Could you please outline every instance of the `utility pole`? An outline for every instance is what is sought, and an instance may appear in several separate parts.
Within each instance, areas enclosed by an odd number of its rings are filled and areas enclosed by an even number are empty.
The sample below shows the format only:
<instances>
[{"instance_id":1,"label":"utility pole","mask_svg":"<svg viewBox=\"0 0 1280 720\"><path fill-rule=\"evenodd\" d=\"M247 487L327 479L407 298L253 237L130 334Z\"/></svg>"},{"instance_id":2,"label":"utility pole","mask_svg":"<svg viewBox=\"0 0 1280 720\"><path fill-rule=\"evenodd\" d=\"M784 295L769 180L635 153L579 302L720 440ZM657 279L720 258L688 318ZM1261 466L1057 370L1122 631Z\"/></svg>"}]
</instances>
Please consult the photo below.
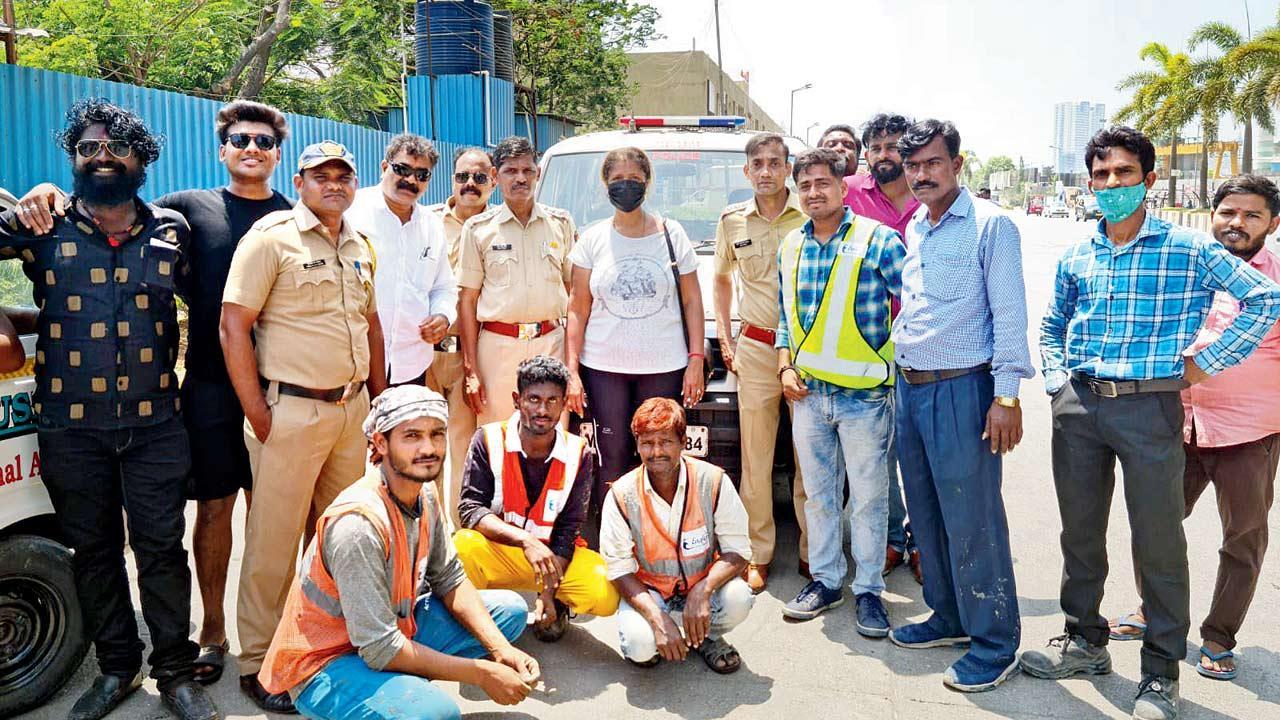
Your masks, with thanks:
<instances>
[{"instance_id":1,"label":"utility pole","mask_svg":"<svg viewBox=\"0 0 1280 720\"><path fill-rule=\"evenodd\" d=\"M717 114L724 114L724 105L725 103L723 81L724 72L722 67L720 31L719 0L713 0L715 18L716 36L717 89L716 106ZM5 0L6 4L12 0Z\"/></svg>"},{"instance_id":2,"label":"utility pole","mask_svg":"<svg viewBox=\"0 0 1280 720\"><path fill-rule=\"evenodd\" d=\"M3 21L6 28L4 34L5 56L5 63L13 65L17 64L16 40L16 36L17 29L15 25L15 18L13 0L3 0Z\"/></svg>"}]
</instances>

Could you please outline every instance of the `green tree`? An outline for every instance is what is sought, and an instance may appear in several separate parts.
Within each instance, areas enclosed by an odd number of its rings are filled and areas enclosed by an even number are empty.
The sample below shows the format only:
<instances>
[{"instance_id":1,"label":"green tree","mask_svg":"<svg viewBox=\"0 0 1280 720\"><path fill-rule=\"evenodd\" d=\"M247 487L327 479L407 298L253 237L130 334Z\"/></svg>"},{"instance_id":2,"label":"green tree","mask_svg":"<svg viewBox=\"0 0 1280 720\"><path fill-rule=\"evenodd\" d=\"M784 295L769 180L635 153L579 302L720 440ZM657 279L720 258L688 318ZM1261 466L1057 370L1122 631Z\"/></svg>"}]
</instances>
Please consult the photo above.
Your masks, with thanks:
<instances>
[{"instance_id":1,"label":"green tree","mask_svg":"<svg viewBox=\"0 0 1280 720\"><path fill-rule=\"evenodd\" d=\"M977 180L977 187L989 187L991 183L991 176L995 173L1018 169L1010 157L1002 155L990 157L983 166Z\"/></svg>"},{"instance_id":2,"label":"green tree","mask_svg":"<svg viewBox=\"0 0 1280 720\"><path fill-rule=\"evenodd\" d=\"M1154 64L1154 69L1131 74L1118 83L1117 90L1133 90L1133 99L1116 113L1115 120L1122 122L1133 122L1137 129L1153 137L1168 137L1170 142L1169 202L1177 203L1177 178L1174 172L1178 159L1177 151L1181 129L1195 118L1200 110L1194 91L1193 63L1185 53L1173 53L1163 43L1153 42L1143 47L1139 54L1140 59Z\"/></svg>"},{"instance_id":3,"label":"green tree","mask_svg":"<svg viewBox=\"0 0 1280 720\"><path fill-rule=\"evenodd\" d=\"M1238 79L1237 108L1268 131L1274 131L1273 108L1280 103L1280 10L1278 10L1276 24L1262 30L1246 40L1228 49L1215 41L1209 40L1226 52L1224 62L1227 71ZM1250 124L1245 124L1244 172L1253 172L1252 137L1252 128Z\"/></svg>"}]
</instances>

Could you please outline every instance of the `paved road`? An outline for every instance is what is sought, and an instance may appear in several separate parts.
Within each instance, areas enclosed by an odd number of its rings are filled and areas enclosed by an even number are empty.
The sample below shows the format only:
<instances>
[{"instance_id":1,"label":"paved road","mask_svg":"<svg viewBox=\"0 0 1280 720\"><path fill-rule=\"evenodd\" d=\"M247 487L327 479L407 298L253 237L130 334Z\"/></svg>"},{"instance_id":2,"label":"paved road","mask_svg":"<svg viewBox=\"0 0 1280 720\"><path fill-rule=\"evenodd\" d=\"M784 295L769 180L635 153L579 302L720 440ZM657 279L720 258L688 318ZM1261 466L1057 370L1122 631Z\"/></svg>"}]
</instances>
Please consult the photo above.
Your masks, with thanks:
<instances>
[{"instance_id":1,"label":"paved road","mask_svg":"<svg viewBox=\"0 0 1280 720\"><path fill-rule=\"evenodd\" d=\"M1115 672L1110 676L1053 683L1020 675L990 694L964 695L946 690L940 674L960 653L953 650L910 651L856 635L852 602L808 624L785 623L778 610L803 584L794 567L795 525L784 525L774 580L746 623L728 637L741 650L745 667L734 676L716 676L698 661L640 671L618 657L612 619L581 620L559 645L546 646L529 637L519 644L541 659L546 686L511 713L502 713L475 688L443 684L460 702L467 718L543 718L595 720L599 718L796 718L810 716L887 720L891 718L1062 718L1072 720L1129 717L1139 672L1138 643L1113 643ZM1056 538L1060 528L1049 468L1049 409L1038 379L1024 383L1026 439L1006 460L1006 496L1023 623L1024 649L1039 645L1063 627L1056 599L1062 564ZM1234 684L1201 679L1188 664L1183 671L1184 718L1203 720L1280 718L1280 562L1273 558L1263 574L1249 622L1240 636L1241 676ZM1083 222L1020 217L1034 342L1039 318L1049 298L1054 264L1063 250L1086 231ZM1192 580L1193 633L1187 648L1190 657L1199 641L1195 631L1208 607L1220 534L1213 502L1206 499L1187 522ZM1131 580L1130 537L1122 499L1113 503L1110 540L1112 569L1105 609L1110 614L1133 607L1137 599ZM904 569L890 575L885 599L894 624L921 620L928 614L919 588ZM234 663L213 692L228 717L264 717L238 693ZM151 682L112 716L126 720L167 717ZM26 718L64 717L74 698L91 680L95 664L89 660L72 683L46 707ZM1280 512L1272 512L1271 530L1280 532ZM232 565L233 580L239 569L239 547Z\"/></svg>"}]
</instances>

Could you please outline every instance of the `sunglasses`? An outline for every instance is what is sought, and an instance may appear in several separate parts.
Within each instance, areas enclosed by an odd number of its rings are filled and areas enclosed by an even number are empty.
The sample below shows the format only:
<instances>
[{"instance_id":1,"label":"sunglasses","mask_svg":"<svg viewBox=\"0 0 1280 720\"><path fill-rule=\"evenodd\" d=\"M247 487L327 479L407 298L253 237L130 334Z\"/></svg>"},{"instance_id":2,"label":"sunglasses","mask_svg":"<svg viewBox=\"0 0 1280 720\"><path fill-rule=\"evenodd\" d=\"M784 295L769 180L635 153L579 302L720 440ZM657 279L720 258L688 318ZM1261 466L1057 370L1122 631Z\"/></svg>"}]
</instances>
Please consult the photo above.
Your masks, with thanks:
<instances>
[{"instance_id":1,"label":"sunglasses","mask_svg":"<svg viewBox=\"0 0 1280 720\"><path fill-rule=\"evenodd\" d=\"M415 168L403 163L394 163L389 166L396 175L407 178L411 176L415 178L420 182L428 182L432 175L432 169L427 169Z\"/></svg>"},{"instance_id":2,"label":"sunglasses","mask_svg":"<svg viewBox=\"0 0 1280 720\"><path fill-rule=\"evenodd\" d=\"M472 173L462 172L456 172L453 176L454 183L465 184L469 178L477 185L485 185L489 183L490 178L488 174L483 172L476 172Z\"/></svg>"},{"instance_id":3,"label":"sunglasses","mask_svg":"<svg viewBox=\"0 0 1280 720\"><path fill-rule=\"evenodd\" d=\"M273 149L277 146L277 140L274 136L266 134L238 133L233 133L228 136L227 141L236 149L245 150L252 141L260 151L269 151Z\"/></svg>"},{"instance_id":4,"label":"sunglasses","mask_svg":"<svg viewBox=\"0 0 1280 720\"><path fill-rule=\"evenodd\" d=\"M119 140L104 140L86 139L77 142L75 148L78 155L83 158L90 159L99 155L105 147L109 154L119 159L128 158L132 153L132 148L128 142Z\"/></svg>"}]
</instances>

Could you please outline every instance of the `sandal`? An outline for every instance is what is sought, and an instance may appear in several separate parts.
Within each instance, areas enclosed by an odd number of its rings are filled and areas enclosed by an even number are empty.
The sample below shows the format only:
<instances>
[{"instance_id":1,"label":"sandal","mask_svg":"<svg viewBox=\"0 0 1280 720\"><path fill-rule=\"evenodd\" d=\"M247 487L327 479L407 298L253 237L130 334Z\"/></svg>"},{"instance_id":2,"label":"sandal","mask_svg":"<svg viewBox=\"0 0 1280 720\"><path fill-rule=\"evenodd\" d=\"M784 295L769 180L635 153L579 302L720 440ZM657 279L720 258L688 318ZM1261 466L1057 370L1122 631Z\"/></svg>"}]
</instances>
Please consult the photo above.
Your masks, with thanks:
<instances>
[{"instance_id":1,"label":"sandal","mask_svg":"<svg viewBox=\"0 0 1280 720\"><path fill-rule=\"evenodd\" d=\"M1230 649L1217 654L1211 653L1204 645L1199 648L1200 655L1212 662L1219 662L1225 659L1231 659L1235 665L1231 670L1214 670L1199 662L1196 663L1196 669L1198 673L1205 677L1218 680L1230 680L1236 678L1239 669L1234 654Z\"/></svg>"},{"instance_id":2,"label":"sandal","mask_svg":"<svg viewBox=\"0 0 1280 720\"><path fill-rule=\"evenodd\" d=\"M1142 640L1145 636L1147 625L1136 612L1132 612L1110 621L1109 637L1111 640L1124 641ZM1129 628L1131 632L1125 632L1123 628Z\"/></svg>"},{"instance_id":3,"label":"sandal","mask_svg":"<svg viewBox=\"0 0 1280 720\"><path fill-rule=\"evenodd\" d=\"M720 674L729 674L737 671L741 665L740 655L735 648L722 638L712 639L708 638L696 648L696 652L703 658L709 668Z\"/></svg>"},{"instance_id":4,"label":"sandal","mask_svg":"<svg viewBox=\"0 0 1280 720\"><path fill-rule=\"evenodd\" d=\"M217 682L222 676L226 655L229 650L229 640L225 640L220 644L202 646L199 655L193 664L194 668L194 680L203 685L210 685Z\"/></svg>"}]
</instances>

